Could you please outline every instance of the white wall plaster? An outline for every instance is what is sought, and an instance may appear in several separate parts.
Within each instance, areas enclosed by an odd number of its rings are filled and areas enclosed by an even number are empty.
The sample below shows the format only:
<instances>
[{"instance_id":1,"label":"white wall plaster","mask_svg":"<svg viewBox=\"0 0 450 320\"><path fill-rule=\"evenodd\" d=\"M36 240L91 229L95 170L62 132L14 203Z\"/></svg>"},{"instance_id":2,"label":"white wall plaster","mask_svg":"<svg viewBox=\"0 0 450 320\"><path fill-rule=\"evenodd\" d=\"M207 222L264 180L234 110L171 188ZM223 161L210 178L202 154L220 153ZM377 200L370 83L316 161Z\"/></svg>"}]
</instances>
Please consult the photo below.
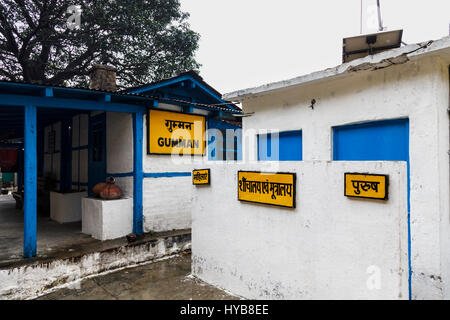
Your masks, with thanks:
<instances>
[{"instance_id":1,"label":"white wall plaster","mask_svg":"<svg viewBox=\"0 0 450 320\"><path fill-rule=\"evenodd\" d=\"M82 198L82 232L91 235L94 239L102 240L117 239L125 236L133 232L133 199L125 198L114 200L106 200L91 198Z\"/></svg>"},{"instance_id":2,"label":"white wall plaster","mask_svg":"<svg viewBox=\"0 0 450 320\"><path fill-rule=\"evenodd\" d=\"M258 164L247 165L243 164L211 165L211 187L193 187L193 223L192 230L193 274L207 282L249 299L408 299L407 224L407 171L405 162L340 162L310 161L306 162L286 162L280 164L279 170L283 172L297 172L296 209L289 209L237 201L237 170L258 170L262 167ZM369 172L389 175L389 201L352 199L344 196L344 172ZM378 268L381 276L379 290L367 285L373 268Z\"/></svg>"},{"instance_id":3,"label":"white wall plaster","mask_svg":"<svg viewBox=\"0 0 450 320\"><path fill-rule=\"evenodd\" d=\"M68 193L50 192L50 215L51 219L61 224L65 223L76 222L81 221L81 200L83 197L87 197L87 192L76 192Z\"/></svg>"},{"instance_id":4,"label":"white wall plaster","mask_svg":"<svg viewBox=\"0 0 450 320\"><path fill-rule=\"evenodd\" d=\"M261 128L287 130L302 129L303 139L303 160L332 160L332 126L378 120L402 118L409 118L410 128L411 198L412 262L412 299L441 298L450 299L450 261L449 172L449 118L447 113L449 92L448 58L444 59L438 56L429 56L415 59L406 63L374 71L358 72L344 78L310 84L272 92L259 97L250 97L242 102L245 113L255 112L252 116L243 118L244 130ZM255 134L249 139L244 139L244 158L254 158L257 149L249 143L254 142ZM309 107L313 98L317 101L313 110Z\"/></svg>"}]
</instances>

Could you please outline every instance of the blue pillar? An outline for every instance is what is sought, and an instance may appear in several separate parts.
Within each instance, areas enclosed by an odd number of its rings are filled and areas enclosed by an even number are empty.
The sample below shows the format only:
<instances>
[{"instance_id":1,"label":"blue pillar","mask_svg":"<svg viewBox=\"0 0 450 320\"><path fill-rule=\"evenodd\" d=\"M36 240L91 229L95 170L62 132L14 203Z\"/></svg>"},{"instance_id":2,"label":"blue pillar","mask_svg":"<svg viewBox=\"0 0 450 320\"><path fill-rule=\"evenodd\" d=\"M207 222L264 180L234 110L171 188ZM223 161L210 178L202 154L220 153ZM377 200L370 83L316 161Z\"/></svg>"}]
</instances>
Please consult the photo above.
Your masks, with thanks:
<instances>
[{"instance_id":1,"label":"blue pillar","mask_svg":"<svg viewBox=\"0 0 450 320\"><path fill-rule=\"evenodd\" d=\"M37 193L37 152L36 148L37 138L37 110L36 106L27 105L24 109L24 157L24 250L23 254L25 258L36 257L37 237L37 205L36 201Z\"/></svg>"},{"instance_id":2,"label":"blue pillar","mask_svg":"<svg viewBox=\"0 0 450 320\"><path fill-rule=\"evenodd\" d=\"M133 113L134 152L133 161L134 161L133 178L134 176L133 201L133 232L137 235L143 235L143 124L144 118L143 120L144 112Z\"/></svg>"}]
</instances>

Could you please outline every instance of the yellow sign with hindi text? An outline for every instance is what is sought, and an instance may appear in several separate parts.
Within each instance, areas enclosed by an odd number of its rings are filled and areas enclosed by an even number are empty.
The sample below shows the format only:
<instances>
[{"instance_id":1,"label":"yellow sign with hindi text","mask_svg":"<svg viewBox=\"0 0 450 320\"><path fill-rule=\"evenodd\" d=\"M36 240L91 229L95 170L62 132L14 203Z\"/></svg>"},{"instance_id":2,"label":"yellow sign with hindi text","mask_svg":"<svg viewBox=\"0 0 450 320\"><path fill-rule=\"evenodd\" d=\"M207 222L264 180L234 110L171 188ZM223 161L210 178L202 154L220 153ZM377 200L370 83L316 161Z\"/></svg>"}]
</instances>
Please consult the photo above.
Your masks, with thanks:
<instances>
[{"instance_id":1,"label":"yellow sign with hindi text","mask_svg":"<svg viewBox=\"0 0 450 320\"><path fill-rule=\"evenodd\" d=\"M388 185L389 181L387 175L372 174L354 173L345 173L345 196L349 197L388 200Z\"/></svg>"},{"instance_id":2,"label":"yellow sign with hindi text","mask_svg":"<svg viewBox=\"0 0 450 320\"><path fill-rule=\"evenodd\" d=\"M238 171L238 200L242 201L258 203L284 207L295 208L296 186L296 173L271 173L247 171Z\"/></svg>"},{"instance_id":3,"label":"yellow sign with hindi text","mask_svg":"<svg viewBox=\"0 0 450 320\"><path fill-rule=\"evenodd\" d=\"M206 131L206 120L204 116L180 113L176 112L149 109L148 114L148 154L171 154L194 155L205 155L206 145L204 136Z\"/></svg>"},{"instance_id":4,"label":"yellow sign with hindi text","mask_svg":"<svg viewBox=\"0 0 450 320\"><path fill-rule=\"evenodd\" d=\"M210 183L210 169L202 169L200 170L193 170L192 176L193 178L193 184L196 185L209 185Z\"/></svg>"}]
</instances>

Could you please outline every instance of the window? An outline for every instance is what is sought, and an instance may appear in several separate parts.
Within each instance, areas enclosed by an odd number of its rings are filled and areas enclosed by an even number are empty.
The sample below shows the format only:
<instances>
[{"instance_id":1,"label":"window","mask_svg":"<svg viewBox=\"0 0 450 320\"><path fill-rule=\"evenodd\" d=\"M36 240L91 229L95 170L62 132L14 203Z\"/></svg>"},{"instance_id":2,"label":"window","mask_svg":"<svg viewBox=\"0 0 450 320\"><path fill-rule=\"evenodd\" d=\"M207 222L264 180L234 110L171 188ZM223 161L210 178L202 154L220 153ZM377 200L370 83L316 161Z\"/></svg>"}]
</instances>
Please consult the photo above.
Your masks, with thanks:
<instances>
[{"instance_id":1,"label":"window","mask_svg":"<svg viewBox=\"0 0 450 320\"><path fill-rule=\"evenodd\" d=\"M257 139L258 145L258 161L302 161L302 130L297 131L286 131L272 134L272 133L258 135Z\"/></svg>"},{"instance_id":2,"label":"window","mask_svg":"<svg viewBox=\"0 0 450 320\"><path fill-rule=\"evenodd\" d=\"M210 138L208 143L209 147L209 160L240 160L241 156L240 151L241 146L240 141L240 129L220 129L210 129L209 132L214 134L210 134Z\"/></svg>"}]
</instances>

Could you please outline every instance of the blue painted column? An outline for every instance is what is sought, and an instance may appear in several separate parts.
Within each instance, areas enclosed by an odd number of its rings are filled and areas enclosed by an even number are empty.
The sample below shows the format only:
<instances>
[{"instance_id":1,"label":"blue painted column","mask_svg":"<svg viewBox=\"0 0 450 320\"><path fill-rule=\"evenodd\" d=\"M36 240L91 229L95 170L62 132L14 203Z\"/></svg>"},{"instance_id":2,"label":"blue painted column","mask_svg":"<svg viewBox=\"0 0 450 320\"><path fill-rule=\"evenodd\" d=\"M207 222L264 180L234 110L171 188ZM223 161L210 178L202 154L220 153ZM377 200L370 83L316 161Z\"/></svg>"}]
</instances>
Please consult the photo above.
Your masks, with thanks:
<instances>
[{"instance_id":1,"label":"blue painted column","mask_svg":"<svg viewBox=\"0 0 450 320\"><path fill-rule=\"evenodd\" d=\"M37 152L36 148L37 142L37 110L36 106L28 105L24 107L24 162L24 250L23 254L25 258L30 258L36 256L37 240L37 205L36 201L37 195Z\"/></svg>"},{"instance_id":2,"label":"blue painted column","mask_svg":"<svg viewBox=\"0 0 450 320\"><path fill-rule=\"evenodd\" d=\"M133 232L137 235L143 235L143 166L143 130L144 112L138 112L133 114L133 132L134 136L133 143L134 154L133 159L134 163L133 172L134 183L133 194Z\"/></svg>"}]
</instances>

